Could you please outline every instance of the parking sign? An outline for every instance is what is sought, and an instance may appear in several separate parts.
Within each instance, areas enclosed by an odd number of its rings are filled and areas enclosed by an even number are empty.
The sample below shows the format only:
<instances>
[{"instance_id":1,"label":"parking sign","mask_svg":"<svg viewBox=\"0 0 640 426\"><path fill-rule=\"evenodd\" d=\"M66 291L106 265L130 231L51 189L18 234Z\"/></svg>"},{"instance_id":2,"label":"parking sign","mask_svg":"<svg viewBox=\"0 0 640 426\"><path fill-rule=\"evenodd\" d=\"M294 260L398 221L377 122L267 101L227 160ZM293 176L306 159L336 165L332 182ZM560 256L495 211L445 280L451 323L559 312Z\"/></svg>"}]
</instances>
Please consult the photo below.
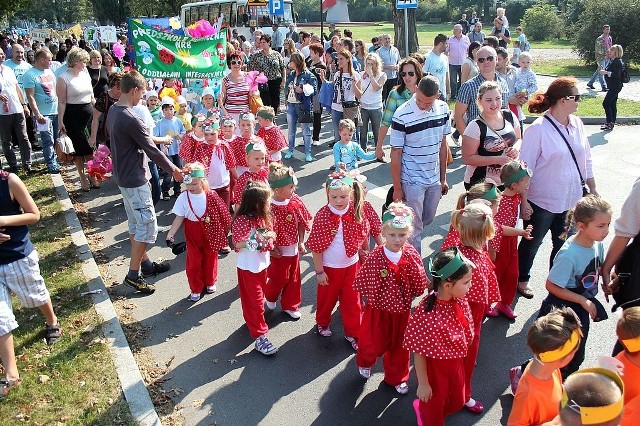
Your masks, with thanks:
<instances>
[{"instance_id":1,"label":"parking sign","mask_svg":"<svg viewBox=\"0 0 640 426\"><path fill-rule=\"evenodd\" d=\"M418 7L418 3L417 0L396 0L396 9L402 10L403 9L413 9Z\"/></svg>"}]
</instances>

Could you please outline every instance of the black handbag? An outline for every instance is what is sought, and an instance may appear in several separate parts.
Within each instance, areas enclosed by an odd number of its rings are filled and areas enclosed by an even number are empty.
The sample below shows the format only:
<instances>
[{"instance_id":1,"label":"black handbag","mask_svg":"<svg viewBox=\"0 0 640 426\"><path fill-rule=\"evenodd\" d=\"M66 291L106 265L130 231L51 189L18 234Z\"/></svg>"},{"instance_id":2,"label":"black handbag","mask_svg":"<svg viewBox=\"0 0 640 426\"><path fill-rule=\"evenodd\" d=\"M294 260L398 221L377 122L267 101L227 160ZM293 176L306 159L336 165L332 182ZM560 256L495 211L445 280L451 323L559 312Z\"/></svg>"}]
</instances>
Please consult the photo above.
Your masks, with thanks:
<instances>
[{"instance_id":1,"label":"black handbag","mask_svg":"<svg viewBox=\"0 0 640 426\"><path fill-rule=\"evenodd\" d=\"M572 157L574 163L579 175L582 189L582 195L583 197L589 194L589 189L586 185L586 183L582 175L579 167L574 153L569 143L564 135L553 121L546 115L543 117L548 120L557 131L560 135L567 146Z\"/></svg>"},{"instance_id":2,"label":"black handbag","mask_svg":"<svg viewBox=\"0 0 640 426\"><path fill-rule=\"evenodd\" d=\"M313 117L312 110L310 109L305 109L301 103L297 103L299 104L295 104L297 115L297 122L300 123L313 123Z\"/></svg>"},{"instance_id":3,"label":"black handbag","mask_svg":"<svg viewBox=\"0 0 640 426\"><path fill-rule=\"evenodd\" d=\"M635 306L640 306L640 233L625 248L615 265L615 272L618 277L619 288L612 295L616 303L612 306L612 313L620 307L624 309Z\"/></svg>"}]
</instances>

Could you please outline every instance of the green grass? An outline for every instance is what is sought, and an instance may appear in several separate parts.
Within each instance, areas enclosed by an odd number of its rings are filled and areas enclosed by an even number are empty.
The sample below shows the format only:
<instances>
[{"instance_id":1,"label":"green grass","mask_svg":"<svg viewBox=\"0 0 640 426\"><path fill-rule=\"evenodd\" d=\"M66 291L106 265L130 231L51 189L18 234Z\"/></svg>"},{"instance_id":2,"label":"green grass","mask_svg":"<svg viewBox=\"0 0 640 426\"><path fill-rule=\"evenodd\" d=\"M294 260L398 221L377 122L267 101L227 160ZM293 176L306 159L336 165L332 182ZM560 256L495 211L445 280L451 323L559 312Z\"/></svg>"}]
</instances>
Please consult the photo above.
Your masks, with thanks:
<instances>
[{"instance_id":1,"label":"green grass","mask_svg":"<svg viewBox=\"0 0 640 426\"><path fill-rule=\"evenodd\" d=\"M57 194L49 175L43 174L26 178L25 183L41 212L41 220L30 228L32 240L36 246L40 257L40 267L64 334L57 344L48 347L43 339L44 319L38 309L28 309L20 307L18 300L14 298L13 303L15 315L20 326L14 331L15 349L19 371L23 380L22 385L12 390L5 400L0 403L0 418L3 424L16 424L26 422L43 425L65 424L70 425L135 425L123 397L106 342L101 333L100 321L94 309L89 296L80 297L79 293L86 290L85 280L81 272L81 263L76 255L77 247L72 243Z\"/></svg>"},{"instance_id":2,"label":"green grass","mask_svg":"<svg viewBox=\"0 0 640 426\"><path fill-rule=\"evenodd\" d=\"M349 28L353 33L354 39L361 39L367 43L370 43L371 38L380 34L385 33L394 34L394 26L392 22L381 22L362 25L343 27L338 26L339 29ZM433 41L436 35L440 33L448 35L452 35L452 24L430 24L418 23L417 26L418 39L420 47L429 49L433 45ZM573 47L572 43L568 38L548 41L532 43L534 48L558 48L569 49ZM300 26L300 29L320 34L320 26L310 27ZM328 26L324 26L325 33L328 33ZM487 33L486 27L484 32Z\"/></svg>"},{"instance_id":3,"label":"green grass","mask_svg":"<svg viewBox=\"0 0 640 426\"><path fill-rule=\"evenodd\" d=\"M590 77L596 69L595 65L591 64L587 64L581 60L566 59L544 60L534 61L533 69L539 74L562 76L570 75L578 77ZM636 64L630 64L629 69L630 75L640 75L640 65Z\"/></svg>"}]
</instances>

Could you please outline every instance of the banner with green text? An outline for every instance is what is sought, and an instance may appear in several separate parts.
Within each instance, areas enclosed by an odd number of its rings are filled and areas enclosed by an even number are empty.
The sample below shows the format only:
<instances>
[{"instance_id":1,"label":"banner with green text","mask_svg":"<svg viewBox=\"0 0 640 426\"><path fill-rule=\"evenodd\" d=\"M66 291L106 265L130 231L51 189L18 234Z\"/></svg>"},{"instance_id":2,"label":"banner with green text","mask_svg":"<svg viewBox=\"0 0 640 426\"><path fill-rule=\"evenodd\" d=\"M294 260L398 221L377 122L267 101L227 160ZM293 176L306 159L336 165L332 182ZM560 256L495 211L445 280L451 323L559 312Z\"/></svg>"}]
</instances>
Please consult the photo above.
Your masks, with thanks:
<instances>
[{"instance_id":1,"label":"banner with green text","mask_svg":"<svg viewBox=\"0 0 640 426\"><path fill-rule=\"evenodd\" d=\"M143 24L138 19L130 19L129 24L133 38L131 42L134 48L136 67L145 78L189 78L196 79L211 78L218 79L222 78L227 67L226 60L226 48L227 30L223 29L217 34L204 38L192 38L188 36L181 36L162 31Z\"/></svg>"}]
</instances>

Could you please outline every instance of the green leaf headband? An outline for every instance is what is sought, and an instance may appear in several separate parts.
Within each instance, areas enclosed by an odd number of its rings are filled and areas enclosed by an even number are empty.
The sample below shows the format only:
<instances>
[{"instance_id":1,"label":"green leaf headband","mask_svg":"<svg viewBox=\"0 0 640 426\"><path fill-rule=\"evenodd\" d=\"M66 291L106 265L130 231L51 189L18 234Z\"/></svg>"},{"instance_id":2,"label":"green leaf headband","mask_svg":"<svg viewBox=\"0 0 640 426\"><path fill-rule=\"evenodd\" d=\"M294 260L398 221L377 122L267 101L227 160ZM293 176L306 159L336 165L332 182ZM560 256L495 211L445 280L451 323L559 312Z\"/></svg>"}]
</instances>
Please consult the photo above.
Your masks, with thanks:
<instances>
[{"instance_id":1,"label":"green leaf headband","mask_svg":"<svg viewBox=\"0 0 640 426\"><path fill-rule=\"evenodd\" d=\"M273 120L275 115L266 110L259 110L258 112L257 110L256 116L267 120Z\"/></svg>"},{"instance_id":2,"label":"green leaf headband","mask_svg":"<svg viewBox=\"0 0 640 426\"><path fill-rule=\"evenodd\" d=\"M256 142L254 143L250 143L246 146L245 150L246 154L250 153L252 151L261 151L266 153L267 149L263 142Z\"/></svg>"},{"instance_id":3,"label":"green leaf headband","mask_svg":"<svg viewBox=\"0 0 640 426\"><path fill-rule=\"evenodd\" d=\"M353 189L353 179L344 172L340 171L341 172L335 172L329 175L327 181L327 188L335 190L340 188L344 185L346 185Z\"/></svg>"},{"instance_id":4,"label":"green leaf headband","mask_svg":"<svg viewBox=\"0 0 640 426\"><path fill-rule=\"evenodd\" d=\"M486 200L491 201L497 198L498 197L498 193L497 186L494 184L491 189L484 194L481 198Z\"/></svg>"},{"instance_id":5,"label":"green leaf headband","mask_svg":"<svg viewBox=\"0 0 640 426\"><path fill-rule=\"evenodd\" d=\"M297 186L297 179L292 169L290 167L288 170L288 174L284 177L278 180L270 181L269 182L270 188L275 189L280 188L288 185L292 183Z\"/></svg>"},{"instance_id":6,"label":"green leaf headband","mask_svg":"<svg viewBox=\"0 0 640 426\"><path fill-rule=\"evenodd\" d=\"M382 222L385 224L389 223L390 226L396 229L402 229L406 228L411 224L412 220L412 215L410 209L407 207L396 207L389 209L383 214L382 218Z\"/></svg>"},{"instance_id":7,"label":"green leaf headband","mask_svg":"<svg viewBox=\"0 0 640 426\"><path fill-rule=\"evenodd\" d=\"M505 187L511 184L519 181L526 176L531 177L533 174L530 168L529 169L524 161L521 161L518 170L512 175L508 177L503 180L503 184Z\"/></svg>"},{"instance_id":8,"label":"green leaf headband","mask_svg":"<svg viewBox=\"0 0 640 426\"><path fill-rule=\"evenodd\" d=\"M224 117L222 120L223 127L224 126L232 126L230 125L236 126L237 124L235 119L231 117Z\"/></svg>"},{"instance_id":9,"label":"green leaf headband","mask_svg":"<svg viewBox=\"0 0 640 426\"><path fill-rule=\"evenodd\" d=\"M205 171L201 169L190 170L192 171L189 173L184 173L184 176L183 183L187 185L192 183L194 178L205 178Z\"/></svg>"},{"instance_id":10,"label":"green leaf headband","mask_svg":"<svg viewBox=\"0 0 640 426\"><path fill-rule=\"evenodd\" d=\"M255 122L255 117L252 113L248 112L246 113L244 113L240 114L239 119L242 120Z\"/></svg>"},{"instance_id":11,"label":"green leaf headband","mask_svg":"<svg viewBox=\"0 0 640 426\"><path fill-rule=\"evenodd\" d=\"M475 265L463 256L460 252L457 247L452 247L455 252L455 257L442 267L438 270L434 269L433 262L434 256L430 258L428 267L430 272L433 277L438 278L445 280L451 276L459 270L465 263L470 264L473 268Z\"/></svg>"},{"instance_id":12,"label":"green leaf headband","mask_svg":"<svg viewBox=\"0 0 640 426\"><path fill-rule=\"evenodd\" d=\"M206 118L203 114L196 114L196 115L192 117L191 123L192 127L195 127L198 122L204 122Z\"/></svg>"}]
</instances>

